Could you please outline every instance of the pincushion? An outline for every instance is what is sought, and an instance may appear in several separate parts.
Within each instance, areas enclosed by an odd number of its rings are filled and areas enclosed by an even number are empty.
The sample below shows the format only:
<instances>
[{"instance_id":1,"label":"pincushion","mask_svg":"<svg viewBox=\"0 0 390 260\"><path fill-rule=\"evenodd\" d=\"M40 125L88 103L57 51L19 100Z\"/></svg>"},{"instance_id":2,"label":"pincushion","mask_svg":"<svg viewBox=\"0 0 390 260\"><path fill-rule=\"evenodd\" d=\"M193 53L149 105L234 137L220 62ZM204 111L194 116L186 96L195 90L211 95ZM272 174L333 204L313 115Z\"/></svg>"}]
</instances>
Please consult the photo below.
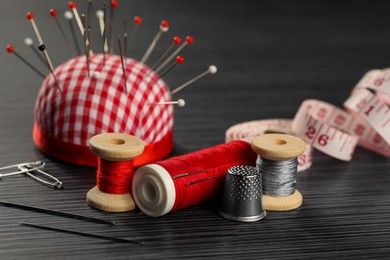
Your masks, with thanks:
<instances>
[{"instance_id":1,"label":"pincushion","mask_svg":"<svg viewBox=\"0 0 390 260\"><path fill-rule=\"evenodd\" d=\"M138 137L144 141L146 146L143 154L134 160L135 167L159 160L168 154L173 147L172 129L173 125L173 107L169 105L159 105L155 103L171 100L171 95L166 84L153 72L146 76L150 69L143 64L130 58L125 58L127 83L125 87L120 56L112 55L106 55L104 65L104 55L98 54L89 56L89 74L85 56L77 57L66 62L55 69L55 78L51 74L46 77L38 94L34 114L34 120L33 139L38 148L50 156L72 163L93 166L97 166L97 158L88 147L88 140L96 134L113 132L130 134Z\"/></svg>"}]
</instances>

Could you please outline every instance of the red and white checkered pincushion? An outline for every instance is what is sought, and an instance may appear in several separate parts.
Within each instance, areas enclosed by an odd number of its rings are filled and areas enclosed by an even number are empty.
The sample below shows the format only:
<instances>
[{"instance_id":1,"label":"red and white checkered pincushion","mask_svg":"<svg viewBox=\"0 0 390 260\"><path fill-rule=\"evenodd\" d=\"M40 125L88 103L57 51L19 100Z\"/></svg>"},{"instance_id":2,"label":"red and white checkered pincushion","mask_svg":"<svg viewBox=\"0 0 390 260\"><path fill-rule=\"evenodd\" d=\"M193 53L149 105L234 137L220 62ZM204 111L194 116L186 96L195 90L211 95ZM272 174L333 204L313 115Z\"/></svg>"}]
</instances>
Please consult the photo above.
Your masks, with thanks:
<instances>
[{"instance_id":1,"label":"red and white checkered pincushion","mask_svg":"<svg viewBox=\"0 0 390 260\"><path fill-rule=\"evenodd\" d=\"M45 79L37 97L34 114L35 118L33 136L36 145L47 154L59 159L72 163L95 166L97 162L95 155L88 149L88 142L91 137L101 133L116 132L134 135L144 140L146 145L144 153L139 157L135 159L135 165L139 166L160 159L168 154L173 147L172 129L173 125L173 107L169 105L152 105L158 102L171 100L171 95L167 86L154 72L145 77L150 70L147 66L130 58L126 59L127 92L124 83L120 57L115 55L106 55L105 66L103 62L103 55L98 54L90 56L90 76L88 76L86 57L82 56L73 59L59 66L54 72L61 92L57 86L54 78L51 74Z\"/></svg>"}]
</instances>

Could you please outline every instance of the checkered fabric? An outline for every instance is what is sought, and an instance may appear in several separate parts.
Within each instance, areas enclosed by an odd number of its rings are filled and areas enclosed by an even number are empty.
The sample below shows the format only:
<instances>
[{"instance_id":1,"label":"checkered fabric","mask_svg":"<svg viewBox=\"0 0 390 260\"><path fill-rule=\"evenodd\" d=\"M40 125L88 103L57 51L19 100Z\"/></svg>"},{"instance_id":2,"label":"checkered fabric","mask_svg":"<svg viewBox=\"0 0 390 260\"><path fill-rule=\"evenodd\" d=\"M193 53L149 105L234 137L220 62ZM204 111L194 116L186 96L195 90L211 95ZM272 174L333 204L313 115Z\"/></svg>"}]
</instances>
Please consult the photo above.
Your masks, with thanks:
<instances>
[{"instance_id":1,"label":"checkered fabric","mask_svg":"<svg viewBox=\"0 0 390 260\"><path fill-rule=\"evenodd\" d=\"M93 135L110 132L123 133L134 135L144 140L146 145L158 142L168 134L172 134L173 122L173 105L156 105L155 103L163 101L171 101L171 95L167 86L154 72L145 77L150 68L131 58L125 58L127 83L125 87L120 56L106 55L104 66L102 53L90 56L89 77L85 56L81 56L68 61L56 68L55 73L57 82L51 74L45 79L38 95L35 107L35 123L43 134L60 141L76 145L87 146L89 140Z\"/></svg>"}]
</instances>

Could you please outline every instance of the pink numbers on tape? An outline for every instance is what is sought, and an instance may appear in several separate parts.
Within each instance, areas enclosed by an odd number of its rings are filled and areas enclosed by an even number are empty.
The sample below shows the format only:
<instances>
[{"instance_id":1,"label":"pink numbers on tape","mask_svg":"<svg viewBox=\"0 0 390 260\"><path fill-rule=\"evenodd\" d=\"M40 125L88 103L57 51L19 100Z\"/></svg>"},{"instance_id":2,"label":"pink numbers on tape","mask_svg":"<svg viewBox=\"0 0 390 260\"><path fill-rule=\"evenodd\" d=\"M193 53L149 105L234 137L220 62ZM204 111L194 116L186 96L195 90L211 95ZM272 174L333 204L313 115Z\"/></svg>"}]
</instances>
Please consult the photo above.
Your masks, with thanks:
<instances>
[{"instance_id":1,"label":"pink numbers on tape","mask_svg":"<svg viewBox=\"0 0 390 260\"><path fill-rule=\"evenodd\" d=\"M338 108L327 103L317 100L306 100L301 105L292 123L292 130L296 135L300 137L315 148L329 155L338 159L347 161L351 160L355 147L358 143L359 137L352 134L348 134L345 130L355 123L355 120L352 116Z\"/></svg>"},{"instance_id":2,"label":"pink numbers on tape","mask_svg":"<svg viewBox=\"0 0 390 260\"><path fill-rule=\"evenodd\" d=\"M347 111L322 101L311 99L303 101L293 120L285 119L271 119L246 122L232 126L226 132L226 142L233 140L240 139L250 142L254 136L260 135L269 132L281 132L295 135L303 139L308 145L307 151L303 155L298 158L299 165L297 170L303 170L309 168L312 162L312 147L317 149L328 155L341 160L348 161L352 158L356 145L357 145L390 158L390 68L381 70L371 70L366 73L353 89L350 97L345 101L344 106Z\"/></svg>"}]
</instances>

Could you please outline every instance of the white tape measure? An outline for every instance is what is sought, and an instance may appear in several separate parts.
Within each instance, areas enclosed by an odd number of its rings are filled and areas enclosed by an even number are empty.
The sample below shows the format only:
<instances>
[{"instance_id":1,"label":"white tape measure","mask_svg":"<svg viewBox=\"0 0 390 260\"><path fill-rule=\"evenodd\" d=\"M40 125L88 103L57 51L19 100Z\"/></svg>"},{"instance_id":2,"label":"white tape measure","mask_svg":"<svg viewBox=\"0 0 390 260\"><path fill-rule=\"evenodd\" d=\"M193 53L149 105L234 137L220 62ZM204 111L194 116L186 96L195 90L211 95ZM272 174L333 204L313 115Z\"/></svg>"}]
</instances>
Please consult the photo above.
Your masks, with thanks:
<instances>
[{"instance_id":1,"label":"white tape measure","mask_svg":"<svg viewBox=\"0 0 390 260\"><path fill-rule=\"evenodd\" d=\"M260 135L269 132L279 132L293 134L305 140L310 150L306 152L301 160L299 170L306 169L310 167L312 160L312 155L311 146L335 158L346 161L351 160L354 151L357 144L371 151L390 157L390 68L381 70L371 70L364 75L354 88L351 95L344 103L345 111L337 107L322 101L312 99L303 101L293 120L285 119L274 119L251 121L235 125L229 128L226 132L226 141L238 139L243 139L250 142L254 136Z\"/></svg>"},{"instance_id":2,"label":"white tape measure","mask_svg":"<svg viewBox=\"0 0 390 260\"><path fill-rule=\"evenodd\" d=\"M291 128L292 120L288 119L269 119L267 120L258 120L246 122L231 126L225 133L225 141L227 142L235 140L244 140L250 143L254 137L268 133L281 133L292 134ZM312 163L312 146L307 143L306 150L302 155L298 157L298 171L302 171L307 169L311 167Z\"/></svg>"},{"instance_id":3,"label":"white tape measure","mask_svg":"<svg viewBox=\"0 0 390 260\"><path fill-rule=\"evenodd\" d=\"M300 137L315 148L329 155L338 159L347 161L351 160L355 148L358 142L359 138L358 136L346 133L345 129L348 129L351 125L355 123L355 118L344 111L334 106L322 101L316 100L306 100L301 105L292 123L292 131L299 137Z\"/></svg>"}]
</instances>

